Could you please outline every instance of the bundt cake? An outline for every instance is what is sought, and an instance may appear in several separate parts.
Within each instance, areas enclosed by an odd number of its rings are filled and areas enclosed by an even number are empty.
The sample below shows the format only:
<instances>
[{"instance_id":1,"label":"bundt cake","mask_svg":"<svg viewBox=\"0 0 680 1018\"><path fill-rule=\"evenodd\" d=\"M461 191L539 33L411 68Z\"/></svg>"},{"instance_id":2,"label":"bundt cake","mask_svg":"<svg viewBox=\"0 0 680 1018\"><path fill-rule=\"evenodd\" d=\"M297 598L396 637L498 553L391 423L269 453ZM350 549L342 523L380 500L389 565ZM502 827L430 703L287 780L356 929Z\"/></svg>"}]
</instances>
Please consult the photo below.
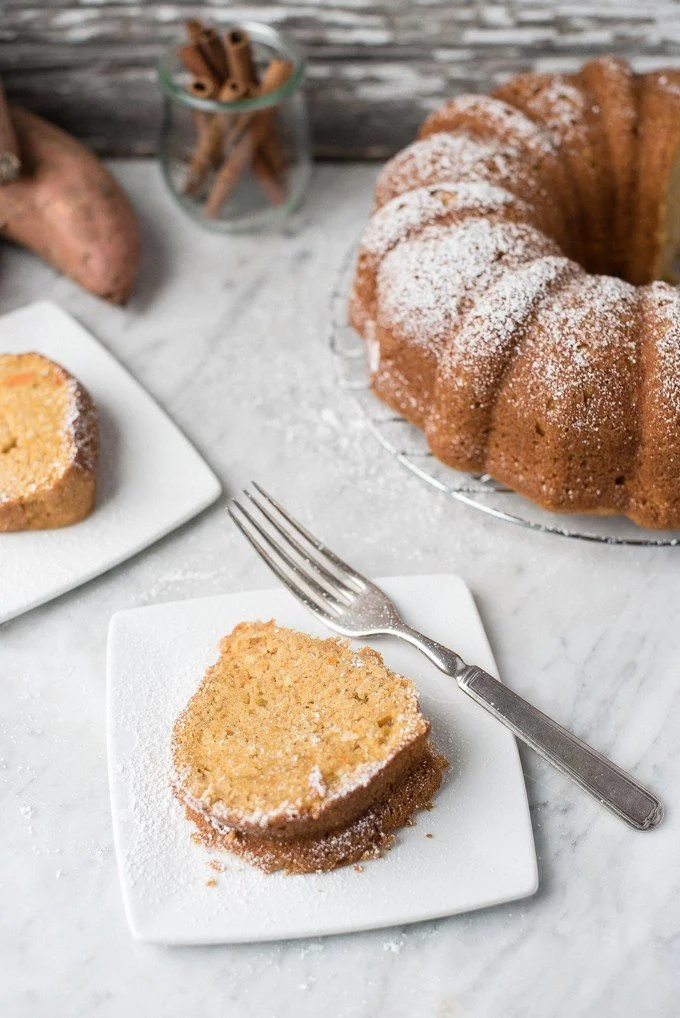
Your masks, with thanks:
<instances>
[{"instance_id":1,"label":"bundt cake","mask_svg":"<svg viewBox=\"0 0 680 1018\"><path fill-rule=\"evenodd\" d=\"M208 669L199 688L175 724L173 733L174 791L209 847L222 847L267 871L304 872L326 870L378 854L394 841L393 830L407 823L415 810L429 804L440 783L446 762L433 751L428 739L430 725L420 712L414 683L387 670L378 651L366 647L354 652L346 641L333 638L323 640L269 623L243 622L221 642L219 660Z\"/></svg>"},{"instance_id":2,"label":"bundt cake","mask_svg":"<svg viewBox=\"0 0 680 1018\"><path fill-rule=\"evenodd\" d=\"M377 181L375 210L361 241L350 305L350 322L366 338L372 387L380 398L424 431L434 455L458 470L489 475L549 510L607 515L624 514L646 528L680 527L680 292L673 286L675 257L680 244L680 70L635 75L622 60L606 57L592 61L574 75L527 73L512 78L491 96L464 95L447 102L427 118L416 141L386 164Z\"/></svg>"}]
</instances>

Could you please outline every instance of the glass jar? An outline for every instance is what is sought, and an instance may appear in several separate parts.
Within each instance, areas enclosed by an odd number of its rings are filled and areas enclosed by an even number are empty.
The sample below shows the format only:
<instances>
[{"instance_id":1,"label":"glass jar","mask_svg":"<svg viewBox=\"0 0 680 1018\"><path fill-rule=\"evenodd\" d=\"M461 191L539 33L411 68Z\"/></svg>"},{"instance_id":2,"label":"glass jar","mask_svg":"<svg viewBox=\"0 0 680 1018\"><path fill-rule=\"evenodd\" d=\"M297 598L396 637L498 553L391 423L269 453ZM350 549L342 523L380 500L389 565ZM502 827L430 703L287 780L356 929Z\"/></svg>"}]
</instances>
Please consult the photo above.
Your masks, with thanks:
<instances>
[{"instance_id":1,"label":"glass jar","mask_svg":"<svg viewBox=\"0 0 680 1018\"><path fill-rule=\"evenodd\" d=\"M205 228L225 232L253 231L281 225L303 198L310 175L311 163L307 113L302 87L305 71L305 59L278 31L261 23L246 23L237 27L248 34L257 68L261 76L274 58L291 63L289 76L277 90L253 98L224 102L198 97L188 91L192 78L178 57L179 45L165 52L158 61L158 79L165 95L159 157L166 182L182 208ZM264 137L275 144L278 168L275 175L258 145Z\"/></svg>"}]
</instances>

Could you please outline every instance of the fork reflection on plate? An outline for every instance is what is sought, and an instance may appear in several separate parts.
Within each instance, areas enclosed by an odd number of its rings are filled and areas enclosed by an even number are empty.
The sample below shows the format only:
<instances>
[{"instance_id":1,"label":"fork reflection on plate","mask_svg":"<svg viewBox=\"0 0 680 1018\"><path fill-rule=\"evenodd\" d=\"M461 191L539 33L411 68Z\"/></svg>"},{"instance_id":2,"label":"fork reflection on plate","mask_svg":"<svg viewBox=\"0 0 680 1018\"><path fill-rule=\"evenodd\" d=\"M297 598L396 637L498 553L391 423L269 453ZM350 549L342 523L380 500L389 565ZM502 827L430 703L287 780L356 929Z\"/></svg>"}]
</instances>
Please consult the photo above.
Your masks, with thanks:
<instances>
[{"instance_id":1,"label":"fork reflection on plate","mask_svg":"<svg viewBox=\"0 0 680 1018\"><path fill-rule=\"evenodd\" d=\"M442 671L455 679L459 687L514 734L633 828L643 831L657 827L663 818L664 810L660 800L631 776L479 667L466 664L457 653L415 630L404 621L390 598L376 585L341 559L307 530L258 485L253 482L252 490L244 489L245 501L232 500L227 508L232 520L285 587L321 622L345 636L357 638L380 635L396 636L417 647Z\"/></svg>"}]
</instances>

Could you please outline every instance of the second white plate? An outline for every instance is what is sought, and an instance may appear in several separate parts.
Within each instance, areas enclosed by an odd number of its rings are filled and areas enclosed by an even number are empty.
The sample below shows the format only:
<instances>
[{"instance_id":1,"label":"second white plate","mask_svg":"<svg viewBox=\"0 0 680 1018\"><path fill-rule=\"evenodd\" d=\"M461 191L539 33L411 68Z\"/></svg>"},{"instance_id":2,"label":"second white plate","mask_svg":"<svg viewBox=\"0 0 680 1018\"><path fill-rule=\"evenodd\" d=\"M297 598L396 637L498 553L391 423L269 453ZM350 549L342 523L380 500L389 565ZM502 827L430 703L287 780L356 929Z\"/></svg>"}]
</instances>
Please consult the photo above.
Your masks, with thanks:
<instances>
[{"instance_id":1,"label":"second white plate","mask_svg":"<svg viewBox=\"0 0 680 1018\"><path fill-rule=\"evenodd\" d=\"M279 623L324 636L329 633L281 588L158 605L118 613L111 621L108 656L108 750L113 822L123 894L131 933L140 940L170 944L211 944L321 935L402 924L449 915L524 897L537 890L537 871L532 829L519 757L513 737L456 688L454 681L440 673L416 650L395 640L374 641L392 669L412 677L420 689L422 708L432 722L434 740L452 763L431 811L418 813L416 826L399 831L397 844L381 859L365 863L361 873L349 867L326 874L296 876L266 875L224 853L209 853L191 840L192 829L169 790L171 729L175 719L195 689L206 667L216 658L218 642L238 621L275 618ZM396 577L378 581L389 592L410 623L497 675L491 651L470 593L458 576ZM219 872L209 865L217 857L225 869Z\"/></svg>"},{"instance_id":2,"label":"second white plate","mask_svg":"<svg viewBox=\"0 0 680 1018\"><path fill-rule=\"evenodd\" d=\"M212 503L220 495L221 483L167 415L115 359L87 331L56 305L41 301L0 318L0 353L38 352L61 364L85 385L98 407L100 422L100 464L96 505L90 516L78 524L61 529L0 534L0 623L80 585L133 555L182 524Z\"/></svg>"}]
</instances>

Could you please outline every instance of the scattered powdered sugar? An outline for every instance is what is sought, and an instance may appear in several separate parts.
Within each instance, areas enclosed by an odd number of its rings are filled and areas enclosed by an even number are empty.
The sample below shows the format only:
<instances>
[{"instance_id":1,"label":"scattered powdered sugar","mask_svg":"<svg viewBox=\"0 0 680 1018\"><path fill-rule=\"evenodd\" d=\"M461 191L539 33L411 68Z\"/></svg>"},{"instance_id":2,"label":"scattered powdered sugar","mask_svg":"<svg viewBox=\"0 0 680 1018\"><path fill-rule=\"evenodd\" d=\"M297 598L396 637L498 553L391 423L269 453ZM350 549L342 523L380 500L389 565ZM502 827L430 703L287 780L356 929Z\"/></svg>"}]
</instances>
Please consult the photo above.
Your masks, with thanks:
<instances>
[{"instance_id":1,"label":"scattered powdered sugar","mask_svg":"<svg viewBox=\"0 0 680 1018\"><path fill-rule=\"evenodd\" d=\"M680 417L680 292L675 288L657 281L644 289L647 335L645 341L650 349L648 359L654 363L653 373L649 372L647 384L653 386L654 412L656 418L664 421L676 431Z\"/></svg>"},{"instance_id":2,"label":"scattered powdered sugar","mask_svg":"<svg viewBox=\"0 0 680 1018\"><path fill-rule=\"evenodd\" d=\"M450 413L457 420L456 447L469 461L481 460L488 436L487 421L499 384L522 341L525 325L559 279L580 271L576 264L563 257L549 257L536 260L517 269L505 271L496 284L487 290L461 319L459 327L443 350L440 365L440 378L444 381L443 400L438 400L431 410L431 425L439 427Z\"/></svg>"},{"instance_id":3,"label":"scattered powdered sugar","mask_svg":"<svg viewBox=\"0 0 680 1018\"><path fill-rule=\"evenodd\" d=\"M532 108L539 112L542 125L552 133L553 142L557 147L576 133L580 140L588 130L587 123L587 101L583 92L560 76L552 75L547 79L545 84L530 101Z\"/></svg>"},{"instance_id":4,"label":"scattered powdered sugar","mask_svg":"<svg viewBox=\"0 0 680 1018\"><path fill-rule=\"evenodd\" d=\"M560 253L556 246L543 234L528 225L504 222L494 223L484 219L473 219L453 227L428 229L417 239L401 244L384 259L378 275L379 323L391 329L398 329L401 336L417 345L437 349L455 331L462 304L473 289L479 292L503 269L505 259L516 265L543 256Z\"/></svg>"},{"instance_id":5,"label":"scattered powdered sugar","mask_svg":"<svg viewBox=\"0 0 680 1018\"><path fill-rule=\"evenodd\" d=\"M366 343L368 367L371 374L375 374L378 370L380 365L380 345L375 334L375 322L371 320L367 323L366 338Z\"/></svg>"},{"instance_id":6,"label":"scattered powdered sugar","mask_svg":"<svg viewBox=\"0 0 680 1018\"><path fill-rule=\"evenodd\" d=\"M322 771L318 765L314 765L309 775L309 786L317 793L320 798L324 798L327 793L327 787L324 781Z\"/></svg>"},{"instance_id":7,"label":"scattered powdered sugar","mask_svg":"<svg viewBox=\"0 0 680 1018\"><path fill-rule=\"evenodd\" d=\"M587 431L592 435L618 415L622 426L631 410L629 403L630 394L623 381L627 374L622 369L622 358L632 365L638 358L636 289L617 277L583 275L556 293L553 302L539 316L536 329L532 331L530 351L532 374L539 380L546 397L546 415L572 430Z\"/></svg>"},{"instance_id":8,"label":"scattered powdered sugar","mask_svg":"<svg viewBox=\"0 0 680 1018\"><path fill-rule=\"evenodd\" d=\"M524 211L529 217L530 209L510 192L485 180L471 180L456 182L445 182L415 189L397 196L377 211L368 224L361 241L361 250L377 257L383 256L412 231L422 228L445 216L468 212L482 213L493 212L513 204L519 212Z\"/></svg>"},{"instance_id":9,"label":"scattered powdered sugar","mask_svg":"<svg viewBox=\"0 0 680 1018\"><path fill-rule=\"evenodd\" d=\"M462 132L432 134L425 139L414 143L406 148L386 164L378 179L376 186L376 205L380 207L395 196L422 186L432 184L470 179L485 180L491 183L501 183L531 176L531 170L524 164L520 151L509 145L503 145L494 139L481 140Z\"/></svg>"},{"instance_id":10,"label":"scattered powdered sugar","mask_svg":"<svg viewBox=\"0 0 680 1018\"><path fill-rule=\"evenodd\" d=\"M658 73L654 79L656 83L664 89L664 91L675 96L680 95L680 83L676 80L670 79L666 73Z\"/></svg>"},{"instance_id":11,"label":"scattered powdered sugar","mask_svg":"<svg viewBox=\"0 0 680 1018\"><path fill-rule=\"evenodd\" d=\"M553 283L567 272L577 271L577 265L566 258L558 256L542 257L516 268L504 271L497 283L480 295L453 335L442 362L442 369L455 374L462 364L467 370L464 377L470 378L470 369L473 373L473 385L485 387L485 361L494 359L498 353L506 353L509 340L514 337L540 301L549 293Z\"/></svg>"},{"instance_id":12,"label":"scattered powdered sugar","mask_svg":"<svg viewBox=\"0 0 680 1018\"><path fill-rule=\"evenodd\" d=\"M425 130L430 123L437 129L438 124L451 128L454 124L463 126L466 121L478 131L483 131L485 136L498 140L519 142L523 148L530 150L534 155L555 156L555 151L551 139L532 120L519 110L501 100L487 96L471 94L458 97L442 105L426 122Z\"/></svg>"}]
</instances>

